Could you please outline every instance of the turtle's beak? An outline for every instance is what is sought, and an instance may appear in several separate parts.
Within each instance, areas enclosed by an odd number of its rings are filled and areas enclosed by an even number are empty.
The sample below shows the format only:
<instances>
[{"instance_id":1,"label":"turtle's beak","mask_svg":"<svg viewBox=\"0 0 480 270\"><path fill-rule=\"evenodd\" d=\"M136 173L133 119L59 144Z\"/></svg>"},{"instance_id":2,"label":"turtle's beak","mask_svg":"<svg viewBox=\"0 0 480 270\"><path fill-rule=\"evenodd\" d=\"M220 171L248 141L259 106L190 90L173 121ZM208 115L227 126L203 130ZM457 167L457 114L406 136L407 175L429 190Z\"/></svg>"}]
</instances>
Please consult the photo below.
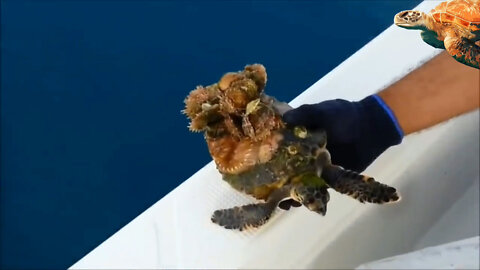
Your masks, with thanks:
<instances>
[{"instance_id":1,"label":"turtle's beak","mask_svg":"<svg viewBox=\"0 0 480 270\"><path fill-rule=\"evenodd\" d=\"M326 204L314 210L316 212L322 215L323 216L327 215L326 214L327 209L327 205Z\"/></svg>"}]
</instances>

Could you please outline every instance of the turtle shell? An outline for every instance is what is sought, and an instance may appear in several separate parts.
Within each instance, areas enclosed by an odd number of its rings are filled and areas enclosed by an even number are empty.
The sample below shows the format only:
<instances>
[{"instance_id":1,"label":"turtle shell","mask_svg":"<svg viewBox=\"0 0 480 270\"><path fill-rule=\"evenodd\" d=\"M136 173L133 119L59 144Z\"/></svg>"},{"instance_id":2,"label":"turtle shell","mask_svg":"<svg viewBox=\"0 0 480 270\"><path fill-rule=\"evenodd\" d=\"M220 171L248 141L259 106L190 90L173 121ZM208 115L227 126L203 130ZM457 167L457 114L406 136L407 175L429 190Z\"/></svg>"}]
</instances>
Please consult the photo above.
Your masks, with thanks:
<instances>
[{"instance_id":1,"label":"turtle shell","mask_svg":"<svg viewBox=\"0 0 480 270\"><path fill-rule=\"evenodd\" d=\"M472 32L480 30L480 0L451 0L443 2L431 10L430 14L434 19L436 21L440 23L452 23L464 28Z\"/></svg>"}]
</instances>

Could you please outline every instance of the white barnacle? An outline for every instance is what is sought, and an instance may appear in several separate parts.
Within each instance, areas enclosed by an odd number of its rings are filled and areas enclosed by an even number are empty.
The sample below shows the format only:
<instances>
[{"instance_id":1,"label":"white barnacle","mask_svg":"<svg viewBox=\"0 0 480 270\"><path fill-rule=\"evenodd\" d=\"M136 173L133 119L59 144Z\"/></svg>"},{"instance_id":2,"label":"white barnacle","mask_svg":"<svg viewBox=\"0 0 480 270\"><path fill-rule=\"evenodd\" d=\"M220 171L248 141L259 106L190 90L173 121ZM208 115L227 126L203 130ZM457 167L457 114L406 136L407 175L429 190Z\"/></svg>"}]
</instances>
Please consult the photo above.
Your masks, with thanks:
<instances>
[{"instance_id":1,"label":"white barnacle","mask_svg":"<svg viewBox=\"0 0 480 270\"><path fill-rule=\"evenodd\" d=\"M212 105L207 102L206 103L202 103L201 107L203 111L207 111L207 110L211 109Z\"/></svg>"},{"instance_id":2,"label":"white barnacle","mask_svg":"<svg viewBox=\"0 0 480 270\"><path fill-rule=\"evenodd\" d=\"M305 127L303 126L295 126L294 129L294 133L296 137L301 138L303 139L307 137L307 133L308 133Z\"/></svg>"},{"instance_id":3,"label":"white barnacle","mask_svg":"<svg viewBox=\"0 0 480 270\"><path fill-rule=\"evenodd\" d=\"M258 106L260 102L260 99L256 99L251 101L247 104L246 109L246 115L248 115L255 112L257 109L258 111Z\"/></svg>"},{"instance_id":4,"label":"white barnacle","mask_svg":"<svg viewBox=\"0 0 480 270\"><path fill-rule=\"evenodd\" d=\"M296 152L298 152L296 147L292 145L291 145L287 147L287 150L290 155L294 155L298 153Z\"/></svg>"}]
</instances>

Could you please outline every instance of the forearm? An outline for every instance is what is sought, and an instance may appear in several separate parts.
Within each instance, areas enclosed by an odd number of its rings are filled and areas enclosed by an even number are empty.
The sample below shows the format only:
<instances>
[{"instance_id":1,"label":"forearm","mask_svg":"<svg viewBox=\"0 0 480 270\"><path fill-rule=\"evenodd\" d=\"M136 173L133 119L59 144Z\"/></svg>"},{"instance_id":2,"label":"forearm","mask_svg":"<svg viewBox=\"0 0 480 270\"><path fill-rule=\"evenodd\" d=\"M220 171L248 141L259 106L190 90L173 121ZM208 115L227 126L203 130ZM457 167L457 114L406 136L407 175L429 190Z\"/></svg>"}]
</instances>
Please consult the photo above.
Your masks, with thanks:
<instances>
[{"instance_id":1,"label":"forearm","mask_svg":"<svg viewBox=\"0 0 480 270\"><path fill-rule=\"evenodd\" d=\"M405 135L430 127L454 117L473 110L479 108L480 98L480 74L479 70L460 64L450 57L447 53L444 52L439 55L415 71L378 94L393 112L399 124Z\"/></svg>"}]
</instances>

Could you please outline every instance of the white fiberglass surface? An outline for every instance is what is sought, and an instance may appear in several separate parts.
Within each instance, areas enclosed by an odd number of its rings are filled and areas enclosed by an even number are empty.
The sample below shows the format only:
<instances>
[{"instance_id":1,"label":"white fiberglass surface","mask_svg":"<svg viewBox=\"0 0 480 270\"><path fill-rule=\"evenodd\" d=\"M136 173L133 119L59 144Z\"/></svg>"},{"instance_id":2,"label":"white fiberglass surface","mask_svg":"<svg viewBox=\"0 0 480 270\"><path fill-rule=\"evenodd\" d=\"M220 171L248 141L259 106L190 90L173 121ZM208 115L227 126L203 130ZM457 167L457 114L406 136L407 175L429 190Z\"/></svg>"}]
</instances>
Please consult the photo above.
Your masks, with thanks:
<instances>
[{"instance_id":1,"label":"white fiberglass surface","mask_svg":"<svg viewBox=\"0 0 480 270\"><path fill-rule=\"evenodd\" d=\"M355 269L479 269L479 236L469 238L455 241L445 244L425 248L417 251L399 255L368 263L362 265Z\"/></svg>"}]
</instances>

